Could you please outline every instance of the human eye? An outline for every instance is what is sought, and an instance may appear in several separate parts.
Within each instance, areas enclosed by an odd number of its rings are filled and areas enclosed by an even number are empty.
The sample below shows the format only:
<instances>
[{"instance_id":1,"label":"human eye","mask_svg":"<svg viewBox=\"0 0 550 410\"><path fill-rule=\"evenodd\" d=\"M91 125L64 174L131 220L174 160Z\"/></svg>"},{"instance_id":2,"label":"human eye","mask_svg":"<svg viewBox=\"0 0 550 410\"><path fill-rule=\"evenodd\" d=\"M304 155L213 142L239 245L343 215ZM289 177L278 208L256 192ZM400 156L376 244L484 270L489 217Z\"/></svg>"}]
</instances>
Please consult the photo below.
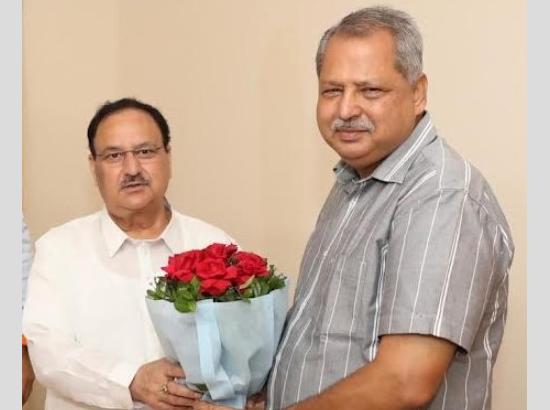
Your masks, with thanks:
<instances>
[{"instance_id":1,"label":"human eye","mask_svg":"<svg viewBox=\"0 0 550 410\"><path fill-rule=\"evenodd\" d=\"M155 156L157 150L153 148L149 147L144 147L138 149L134 151L136 156L139 158L145 159L149 159Z\"/></svg>"},{"instance_id":2,"label":"human eye","mask_svg":"<svg viewBox=\"0 0 550 410\"><path fill-rule=\"evenodd\" d=\"M102 156L105 161L113 163L114 162L118 162L122 160L124 155L125 154L121 151L115 151L104 154L103 156Z\"/></svg>"},{"instance_id":3,"label":"human eye","mask_svg":"<svg viewBox=\"0 0 550 410\"><path fill-rule=\"evenodd\" d=\"M337 96L341 94L341 89L337 87L328 87L322 90L322 95L325 97L333 97Z\"/></svg>"},{"instance_id":4,"label":"human eye","mask_svg":"<svg viewBox=\"0 0 550 410\"><path fill-rule=\"evenodd\" d=\"M383 91L381 88L369 86L370 87L365 87L361 89L362 94L366 97L369 98L377 98L383 95Z\"/></svg>"}]
</instances>

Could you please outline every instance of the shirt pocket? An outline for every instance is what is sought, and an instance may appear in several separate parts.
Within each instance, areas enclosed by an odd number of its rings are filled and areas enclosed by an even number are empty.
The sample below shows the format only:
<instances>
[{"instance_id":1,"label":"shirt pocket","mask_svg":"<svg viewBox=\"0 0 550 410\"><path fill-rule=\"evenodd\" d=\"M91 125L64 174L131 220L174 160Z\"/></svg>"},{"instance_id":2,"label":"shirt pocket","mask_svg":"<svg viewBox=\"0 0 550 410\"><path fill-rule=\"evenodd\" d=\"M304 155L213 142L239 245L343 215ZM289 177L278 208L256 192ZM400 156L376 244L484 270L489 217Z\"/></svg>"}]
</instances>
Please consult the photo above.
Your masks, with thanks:
<instances>
[{"instance_id":1,"label":"shirt pocket","mask_svg":"<svg viewBox=\"0 0 550 410\"><path fill-rule=\"evenodd\" d=\"M350 253L340 252L334 255L327 266L327 279L324 290L324 309L320 324L321 332L324 337L342 337L348 340L352 339L363 345L371 345L377 318L377 311L381 307L378 292L380 284L381 273L384 267L385 256L387 252L387 243L375 240L369 248L357 247Z\"/></svg>"}]
</instances>

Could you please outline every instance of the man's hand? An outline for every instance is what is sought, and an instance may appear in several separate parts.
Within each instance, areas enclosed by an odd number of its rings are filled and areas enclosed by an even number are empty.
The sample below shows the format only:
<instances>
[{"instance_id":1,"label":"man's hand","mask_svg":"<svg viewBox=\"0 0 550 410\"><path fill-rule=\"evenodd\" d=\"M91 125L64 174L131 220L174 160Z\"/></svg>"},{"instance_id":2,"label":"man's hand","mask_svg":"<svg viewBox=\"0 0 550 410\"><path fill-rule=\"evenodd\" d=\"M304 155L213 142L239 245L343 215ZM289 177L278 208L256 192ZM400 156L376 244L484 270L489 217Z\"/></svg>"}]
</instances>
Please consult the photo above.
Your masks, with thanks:
<instances>
[{"instance_id":1,"label":"man's hand","mask_svg":"<svg viewBox=\"0 0 550 410\"><path fill-rule=\"evenodd\" d=\"M164 358L143 365L139 368L130 386L130 392L133 399L144 403L156 410L175 410L185 408L192 408L194 401L202 397L201 393L195 392L186 387L175 382L174 378L183 378L185 375L183 370L180 366L173 364Z\"/></svg>"},{"instance_id":2,"label":"man's hand","mask_svg":"<svg viewBox=\"0 0 550 410\"><path fill-rule=\"evenodd\" d=\"M264 390L248 398L246 405L245 410L264 410L265 406L266 396L265 388ZM235 410L235 409L225 406L216 405L212 403L207 402L198 400L193 405L193 410Z\"/></svg>"},{"instance_id":3,"label":"man's hand","mask_svg":"<svg viewBox=\"0 0 550 410\"><path fill-rule=\"evenodd\" d=\"M266 390L265 387L262 391L248 398L245 409L248 410L263 410L265 409L266 399Z\"/></svg>"},{"instance_id":4,"label":"man's hand","mask_svg":"<svg viewBox=\"0 0 550 410\"><path fill-rule=\"evenodd\" d=\"M22 346L22 405L24 405L28 399L32 391L34 381L35 377L32 365L29 356L28 351L26 346Z\"/></svg>"}]
</instances>

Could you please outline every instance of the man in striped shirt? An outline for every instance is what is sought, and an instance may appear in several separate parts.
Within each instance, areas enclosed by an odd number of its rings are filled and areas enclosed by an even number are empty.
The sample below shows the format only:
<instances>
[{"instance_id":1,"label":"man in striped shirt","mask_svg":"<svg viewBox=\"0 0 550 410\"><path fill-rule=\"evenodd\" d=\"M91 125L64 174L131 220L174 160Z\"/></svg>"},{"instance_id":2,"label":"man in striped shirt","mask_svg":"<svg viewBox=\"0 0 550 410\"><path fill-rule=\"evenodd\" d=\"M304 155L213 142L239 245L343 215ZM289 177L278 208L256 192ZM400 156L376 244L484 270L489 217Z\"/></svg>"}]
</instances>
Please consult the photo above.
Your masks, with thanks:
<instances>
[{"instance_id":1,"label":"man in striped shirt","mask_svg":"<svg viewBox=\"0 0 550 410\"><path fill-rule=\"evenodd\" d=\"M406 13L383 7L371 7L352 13L324 34L317 55L319 86L317 118L322 137L340 155L335 184L321 212L303 258L296 295L268 385L268 407L299 409L487 409L491 407L492 370L503 334L507 303L508 273L514 251L509 226L485 178L446 144L434 127L426 110L427 78L422 72L422 39L414 22Z\"/></svg>"},{"instance_id":2,"label":"man in striped shirt","mask_svg":"<svg viewBox=\"0 0 550 410\"><path fill-rule=\"evenodd\" d=\"M335 168L336 182L321 212L303 257L297 289L267 388L268 409L322 410L327 409L490 409L492 371L503 334L507 303L508 273L514 250L508 224L489 186L481 174L449 147L436 131L426 107L427 78L422 72L422 39L415 24L408 14L381 6L353 12L323 35L316 58L319 83L317 118L322 137L342 158Z\"/></svg>"}]
</instances>

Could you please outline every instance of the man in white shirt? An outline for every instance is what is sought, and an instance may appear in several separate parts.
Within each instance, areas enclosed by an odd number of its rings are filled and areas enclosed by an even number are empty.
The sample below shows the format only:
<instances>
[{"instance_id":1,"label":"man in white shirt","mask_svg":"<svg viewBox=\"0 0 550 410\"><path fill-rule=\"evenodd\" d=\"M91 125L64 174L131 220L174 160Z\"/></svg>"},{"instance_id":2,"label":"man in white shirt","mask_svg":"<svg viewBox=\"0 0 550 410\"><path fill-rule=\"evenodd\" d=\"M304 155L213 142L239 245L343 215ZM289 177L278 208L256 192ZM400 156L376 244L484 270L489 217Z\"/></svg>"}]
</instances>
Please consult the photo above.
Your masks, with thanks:
<instances>
[{"instance_id":1,"label":"man in white shirt","mask_svg":"<svg viewBox=\"0 0 550 410\"><path fill-rule=\"evenodd\" d=\"M46 410L107 409L149 408L163 410L188 409L200 395L176 383L175 378L184 377L183 369L165 359L146 308L145 294L154 276L161 275L160 268L166 265L169 255L191 249L204 247L213 242L231 243L235 241L223 231L202 221L180 214L168 205L165 196L171 174L170 136L167 122L157 109L134 99L126 99L105 103L97 112L88 126L89 164L105 204L104 210L74 220L50 230L36 242L35 258L30 275L28 297L25 308L23 326L37 380L47 388Z\"/></svg>"}]
</instances>

